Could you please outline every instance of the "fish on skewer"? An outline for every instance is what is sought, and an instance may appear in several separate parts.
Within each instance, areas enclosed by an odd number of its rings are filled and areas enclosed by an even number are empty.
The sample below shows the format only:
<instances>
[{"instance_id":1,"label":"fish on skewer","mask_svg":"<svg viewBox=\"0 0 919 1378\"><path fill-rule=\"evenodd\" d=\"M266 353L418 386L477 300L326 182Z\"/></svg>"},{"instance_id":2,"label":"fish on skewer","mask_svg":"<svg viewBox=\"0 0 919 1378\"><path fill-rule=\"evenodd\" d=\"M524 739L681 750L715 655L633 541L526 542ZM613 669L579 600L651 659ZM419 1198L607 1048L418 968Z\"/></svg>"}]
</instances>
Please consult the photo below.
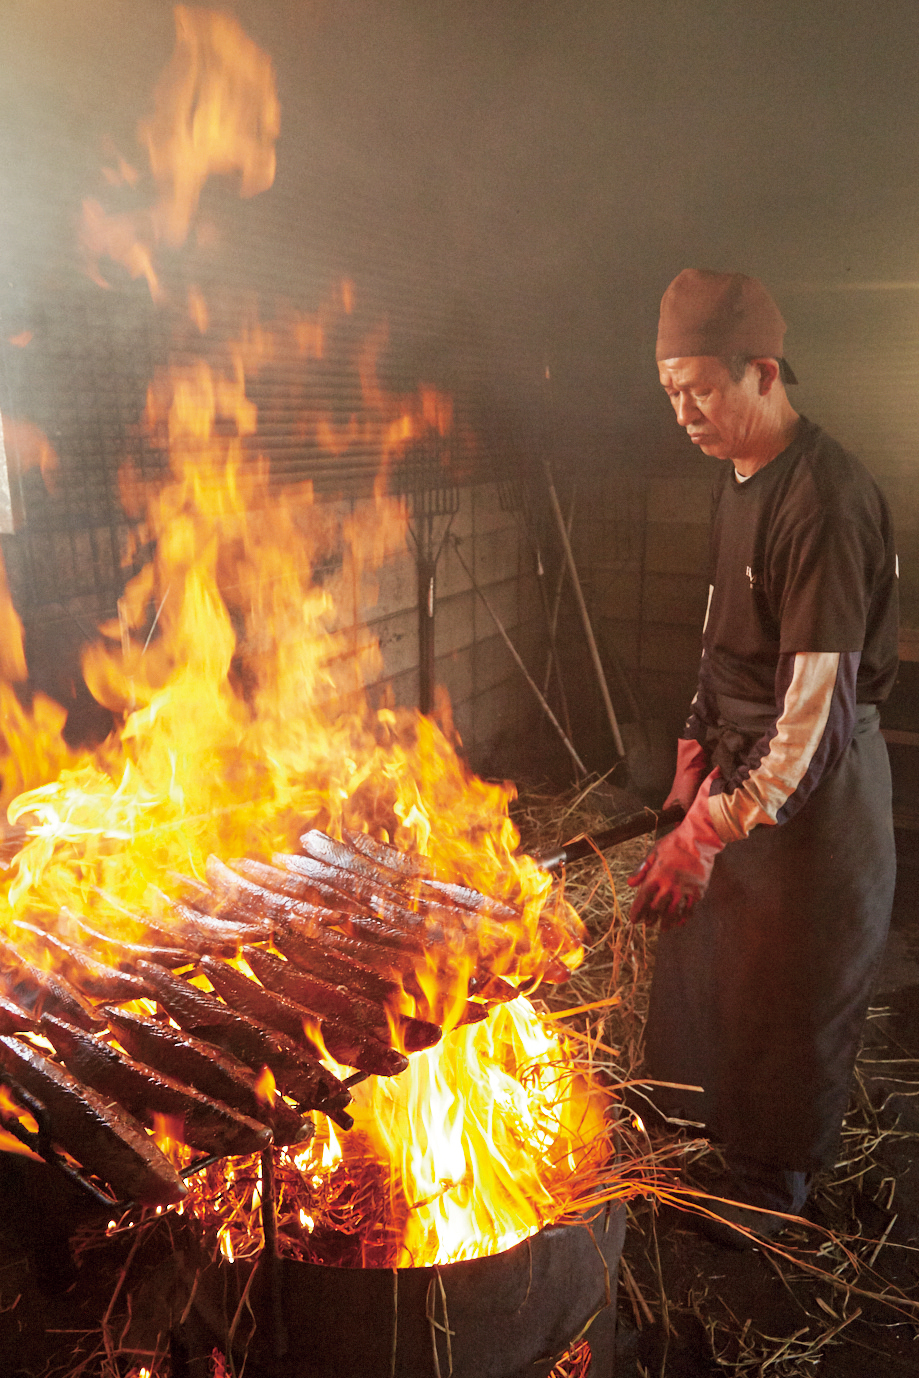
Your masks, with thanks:
<instances>
[{"instance_id":1,"label":"fish on skewer","mask_svg":"<svg viewBox=\"0 0 919 1378\"><path fill-rule=\"evenodd\" d=\"M159 944L155 941L148 943L130 941L116 935L103 933L82 918L63 908L60 912L60 921L64 928L63 936L69 941L87 943L97 952L106 953L110 964L121 970L133 971L138 961L144 960L174 969L193 964L196 958L194 953L178 945L175 941Z\"/></svg>"},{"instance_id":2,"label":"fish on skewer","mask_svg":"<svg viewBox=\"0 0 919 1378\"><path fill-rule=\"evenodd\" d=\"M313 1012L281 994L251 980L235 967L212 958L203 958L200 966L216 990L235 1008L296 1040L306 1040L320 1054L325 1048L337 1061L374 1075L391 1076L401 1073L409 1065L406 1057L373 1036L336 1021L317 1019ZM315 1040L312 1030L318 1024L320 1038Z\"/></svg>"},{"instance_id":3,"label":"fish on skewer","mask_svg":"<svg viewBox=\"0 0 919 1378\"><path fill-rule=\"evenodd\" d=\"M290 923L276 926L273 937L273 945L297 967L315 977L334 985L344 985L380 1005L392 1005L398 1002L403 986L354 957L307 938Z\"/></svg>"},{"instance_id":4,"label":"fish on skewer","mask_svg":"<svg viewBox=\"0 0 919 1378\"><path fill-rule=\"evenodd\" d=\"M384 1008L353 994L344 986L335 986L320 980L273 954L252 948L243 948L243 956L263 984L310 1010L318 1017L326 1017L367 1033L380 1041L390 1043L390 1021ZM392 1015L392 1021L401 1033L407 1052L418 1051L435 1045L443 1034L439 1026L410 1016Z\"/></svg>"},{"instance_id":5,"label":"fish on skewer","mask_svg":"<svg viewBox=\"0 0 919 1378\"><path fill-rule=\"evenodd\" d=\"M40 968L25 958L10 944L0 938L0 991L29 1014L36 1018L45 1013L55 1013L88 1031L100 1031L104 1026L90 1003L60 974Z\"/></svg>"},{"instance_id":6,"label":"fish on skewer","mask_svg":"<svg viewBox=\"0 0 919 1378\"><path fill-rule=\"evenodd\" d=\"M85 1085L114 1100L148 1128L155 1129L157 1116L167 1116L181 1126L175 1136L193 1148L219 1156L259 1152L271 1142L272 1134L268 1126L242 1115L225 1105L120 1053L110 1044L52 1016L45 1016L41 1022L41 1031L50 1040L64 1065Z\"/></svg>"},{"instance_id":7,"label":"fish on skewer","mask_svg":"<svg viewBox=\"0 0 919 1378\"><path fill-rule=\"evenodd\" d=\"M207 1042L214 1043L258 1072L265 1066L269 1067L282 1093L291 1096L304 1108L324 1108L338 1098L343 1088L339 1080L288 1038L258 1021L238 1013L216 998L162 968L149 963L139 963L140 970L156 989L157 999L182 1028Z\"/></svg>"},{"instance_id":8,"label":"fish on skewer","mask_svg":"<svg viewBox=\"0 0 919 1378\"><path fill-rule=\"evenodd\" d=\"M289 894L274 890L211 857L208 862L208 872L222 912L260 915L270 920L273 926L283 923L339 929L347 935L356 935L356 941L366 943L369 950L385 948L377 960L388 969L408 969L424 957L426 951L438 948L438 933L404 927L398 928L374 915L342 907L332 909L307 898L298 899ZM245 868L267 880L265 864L252 862ZM288 886L305 895L312 894L311 889L292 878ZM271 874L274 868L266 867Z\"/></svg>"},{"instance_id":9,"label":"fish on skewer","mask_svg":"<svg viewBox=\"0 0 919 1378\"><path fill-rule=\"evenodd\" d=\"M180 1201L188 1192L178 1173L135 1119L105 1097L80 1083L72 1074L24 1040L10 1035L0 1035L0 1068L5 1072L14 1092L19 1084L46 1110L53 1142L82 1164L85 1170L108 1183L119 1199L147 1205L166 1205Z\"/></svg>"},{"instance_id":10,"label":"fish on skewer","mask_svg":"<svg viewBox=\"0 0 919 1378\"><path fill-rule=\"evenodd\" d=\"M0 1033L10 1034L34 1031L36 1026L33 1017L7 996L0 995Z\"/></svg>"},{"instance_id":11,"label":"fish on skewer","mask_svg":"<svg viewBox=\"0 0 919 1378\"><path fill-rule=\"evenodd\" d=\"M306 1142L313 1135L312 1119L302 1117L279 1094L268 1099L260 1089L259 1078L250 1067L213 1045L181 1031L172 1024L112 1007L105 1007L105 1012L110 1027L120 1043L136 1059L253 1119L270 1125L276 1145Z\"/></svg>"},{"instance_id":12,"label":"fish on skewer","mask_svg":"<svg viewBox=\"0 0 919 1378\"><path fill-rule=\"evenodd\" d=\"M394 893L411 896L415 900L433 905L448 904L477 913L486 913L505 922L520 923L521 911L506 901L492 898L465 885L438 877L425 858L410 856L387 844L376 843L365 834L346 834L348 841L337 842L316 828L302 834L299 840L305 856L369 880L378 880Z\"/></svg>"},{"instance_id":13,"label":"fish on skewer","mask_svg":"<svg viewBox=\"0 0 919 1378\"><path fill-rule=\"evenodd\" d=\"M136 973L122 971L98 960L88 953L79 949L56 934L24 921L16 921L11 930L11 936L15 938L21 932L29 936L39 949L52 954L61 964L61 972L81 994L89 998L116 1001L151 997L153 992Z\"/></svg>"}]
</instances>

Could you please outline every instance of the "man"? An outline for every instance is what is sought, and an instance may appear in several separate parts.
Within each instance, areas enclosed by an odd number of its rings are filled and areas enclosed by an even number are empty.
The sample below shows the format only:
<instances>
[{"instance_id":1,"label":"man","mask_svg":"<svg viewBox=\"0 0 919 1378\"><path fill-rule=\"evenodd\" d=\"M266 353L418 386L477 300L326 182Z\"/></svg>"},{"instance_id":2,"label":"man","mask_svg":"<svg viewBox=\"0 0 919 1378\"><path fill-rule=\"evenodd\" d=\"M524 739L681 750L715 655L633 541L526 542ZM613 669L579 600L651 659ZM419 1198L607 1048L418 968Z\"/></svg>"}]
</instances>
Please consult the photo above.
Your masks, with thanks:
<instances>
[{"instance_id":1,"label":"man","mask_svg":"<svg viewBox=\"0 0 919 1378\"><path fill-rule=\"evenodd\" d=\"M743 274L683 271L662 299L657 349L660 378L683 428L702 452L724 461L713 495L710 591L697 693L679 745L677 772L667 804L680 801L687 817L659 842L634 877L633 919L661 924L646 1036L647 1072L657 1080L703 1087L703 1093L664 1093L723 1147L728 1173L718 1193L747 1207L719 1206L707 1232L742 1248L734 1223L768 1236L784 1222L761 1211L800 1212L813 1173L834 1161L859 1039L888 928L895 871L889 768L877 710L893 684L897 666L896 560L888 507L870 475L855 458L791 406L784 384L796 381L783 356L785 324L763 284Z\"/></svg>"}]
</instances>

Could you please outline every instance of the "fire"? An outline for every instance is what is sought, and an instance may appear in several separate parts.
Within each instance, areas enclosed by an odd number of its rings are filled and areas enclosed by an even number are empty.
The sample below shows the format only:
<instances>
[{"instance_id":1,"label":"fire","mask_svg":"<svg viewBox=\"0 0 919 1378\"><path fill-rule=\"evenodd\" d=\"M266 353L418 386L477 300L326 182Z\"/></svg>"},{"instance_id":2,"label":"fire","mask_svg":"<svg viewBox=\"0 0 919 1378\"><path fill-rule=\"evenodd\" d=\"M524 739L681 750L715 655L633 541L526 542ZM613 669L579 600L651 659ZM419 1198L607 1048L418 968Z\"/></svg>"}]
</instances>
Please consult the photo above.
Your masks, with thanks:
<instances>
[{"instance_id":1,"label":"fire","mask_svg":"<svg viewBox=\"0 0 919 1378\"><path fill-rule=\"evenodd\" d=\"M603 1137L599 1114L579 1091L558 1036L539 1022L529 1002L521 999L496 1010L486 1022L456 1031L441 1048L418 1054L407 1073L357 1099L356 1130L364 1129L380 1156L394 1162L407 1210L399 1264L445 1263L506 1249L559 1215L559 1204Z\"/></svg>"},{"instance_id":2,"label":"fire","mask_svg":"<svg viewBox=\"0 0 919 1378\"><path fill-rule=\"evenodd\" d=\"M240 381L195 369L157 380L150 392L147 423L168 433L176 472L170 484L150 494L140 539L155 543L155 559L128 584L116 619L85 654L85 674L97 698L118 714L122 727L98 752L75 756L54 778L13 798L7 813L29 831L3 882L6 923L73 911L99 933L135 937L143 915L168 929L170 896L188 880L204 882L208 855L270 857L310 825L337 835L382 826L399 846L430 861L442 876L514 903L520 927L480 923L477 948L456 947L450 964L438 948L416 970L426 1006L403 990L400 1009L455 1025L465 1009L476 957L487 955L494 973L513 983L536 982L551 964L575 965L580 956L578 921L531 859L521 855L508 808L512 790L473 778L442 728L410 709L372 707L362 689L378 667L378 653L362 629L347 626L342 609L371 557L400 548L404 535L402 509L381 497L341 526L304 492L271 497L261 472L243 469L239 439L255 422ZM563 1046L520 998L410 1059L409 1070L391 1081L373 1079L355 1089L355 1128L339 1137L330 1123L301 1154L279 1153L279 1177L295 1215L314 1222L299 1233L319 1242L325 1219L337 1220L362 1261L436 1262L500 1250L557 1216L568 1180L603 1150L602 1125L568 1068ZM200 1183L192 1178L189 1207L216 1224L225 1257L245 1255L260 1239L256 1164L210 1168ZM245 1196L230 1223L217 1223L212 1196L235 1198L237 1188ZM6 727L12 754L27 755L28 717ZM178 1126L164 1122L156 1138L185 1164ZM334 550L341 574L318 585L312 562L327 566ZM381 1205L370 1208L355 1182L370 1174ZM269 1102L276 1091L267 1068L259 1087ZM237 435L227 437L225 417L237 417ZM365 1232L374 1209L379 1215L375 1237Z\"/></svg>"},{"instance_id":3,"label":"fire","mask_svg":"<svg viewBox=\"0 0 919 1378\"><path fill-rule=\"evenodd\" d=\"M60 739L61 715L42 699L26 714L8 683L0 685L4 741L4 803L27 838L0 882L0 918L11 933L17 922L53 927L59 914L78 915L105 943L173 925L172 900L206 883L208 857L264 859L295 848L304 829L370 834L422 860L436 881L467 886L504 905L502 918L483 912L474 925L434 928L388 1014L433 1019L447 1031L437 1046L411 1054L408 1070L391 1079L371 1078L355 1088L354 1129L340 1132L319 1112L311 1141L272 1152L282 1249L299 1256L321 1257L323 1248L352 1263L430 1264L502 1250L558 1216L570 1205L578 1175L596 1169L606 1151L601 1115L558 1034L522 995L467 1025L470 983L481 962L495 980L533 992L543 978L560 979L581 960L581 923L533 860L519 853L519 837L508 813L514 790L473 776L460 757L446 707L439 720L372 699L381 664L379 649L352 609L367 603L375 567L406 548L406 510L383 489L348 513L316 502L308 486L279 490L243 446L258 422L245 380L272 359L286 330L305 361L320 357L331 305L314 318L248 326L223 359L179 365L152 380L147 398L146 429L170 453L171 477L154 489L123 473L123 503L135 526L136 549L153 549L83 658L87 685L118 726L96 751L69 751ZM142 130L160 202L128 225L90 208L83 241L94 263L104 251L158 288L153 247L184 241L206 176L237 170L246 196L271 185L278 120L270 63L227 16L177 7L177 52L155 95L155 113ZM197 1214L229 1261L261 1245L262 1158L218 1162L189 1177L184 1211ZM375 379L381 335L367 343L360 364L366 404L351 429L390 460L425 433L448 434L453 424L451 401L426 387L411 398L390 398ZM191 1160L178 1124L163 1119L155 1135L181 1168ZM18 630L5 585L0 583L0 624ZM257 1090L268 1104L280 1094L266 1068ZM195 291L188 308L203 330L207 302ZM341 286L336 309L352 311L354 288ZM21 656L7 656L8 680L21 676ZM350 441L325 423L330 446Z\"/></svg>"},{"instance_id":4,"label":"fire","mask_svg":"<svg viewBox=\"0 0 919 1378\"><path fill-rule=\"evenodd\" d=\"M414 1056L401 1077L360 1085L352 1107L356 1126L344 1135L321 1116L314 1139L302 1149L285 1149L274 1155L279 1205L278 1245L288 1257L353 1266L428 1266L500 1252L576 1208L579 1187L602 1161L606 1143L601 1108L588 1093L559 1035L542 1022L524 998L497 1010L486 1022L454 1032L436 1048ZM219 1228L223 1254L250 1258L261 1250L260 1161L254 1158L235 1162L227 1171L214 1167L190 1180L189 1208L207 1220L229 1211L230 1220Z\"/></svg>"},{"instance_id":5,"label":"fire","mask_svg":"<svg viewBox=\"0 0 919 1378\"><path fill-rule=\"evenodd\" d=\"M276 1080L269 1067L265 1067L262 1072L258 1080L256 1088L257 1093L262 1100L268 1105L273 1105L276 1093Z\"/></svg>"},{"instance_id":6,"label":"fire","mask_svg":"<svg viewBox=\"0 0 919 1378\"><path fill-rule=\"evenodd\" d=\"M144 277L155 300L163 294L153 258L160 243L175 249L185 243L205 181L212 175L239 174L240 194L251 197L271 187L275 173L275 145L281 125L271 60L251 41L231 15L205 9L175 6L176 44L173 56L154 93L154 115L139 125L138 138L145 149L158 195L155 202L132 211L109 213L95 197L84 200L80 242L90 275L101 285L108 286L99 266L102 257L121 264L133 278ZM118 153L113 167L105 168L104 179L109 185L135 187L142 182L138 172Z\"/></svg>"}]
</instances>

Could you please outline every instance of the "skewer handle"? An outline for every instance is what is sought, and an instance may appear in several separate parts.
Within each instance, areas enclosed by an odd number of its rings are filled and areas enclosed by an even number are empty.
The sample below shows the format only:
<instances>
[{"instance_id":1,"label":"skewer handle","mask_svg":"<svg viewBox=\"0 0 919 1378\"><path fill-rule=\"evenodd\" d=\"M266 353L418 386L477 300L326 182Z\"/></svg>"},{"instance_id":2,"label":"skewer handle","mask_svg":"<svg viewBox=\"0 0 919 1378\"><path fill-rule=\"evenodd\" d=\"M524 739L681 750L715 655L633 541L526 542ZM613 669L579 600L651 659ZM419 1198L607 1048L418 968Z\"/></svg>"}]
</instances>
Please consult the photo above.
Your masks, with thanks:
<instances>
[{"instance_id":1,"label":"skewer handle","mask_svg":"<svg viewBox=\"0 0 919 1378\"><path fill-rule=\"evenodd\" d=\"M544 870L553 871L573 863L596 855L633 838L678 824L685 815L681 805L675 804L661 812L645 809L631 816L609 829L590 837L579 837L555 852L537 854L535 859Z\"/></svg>"}]
</instances>

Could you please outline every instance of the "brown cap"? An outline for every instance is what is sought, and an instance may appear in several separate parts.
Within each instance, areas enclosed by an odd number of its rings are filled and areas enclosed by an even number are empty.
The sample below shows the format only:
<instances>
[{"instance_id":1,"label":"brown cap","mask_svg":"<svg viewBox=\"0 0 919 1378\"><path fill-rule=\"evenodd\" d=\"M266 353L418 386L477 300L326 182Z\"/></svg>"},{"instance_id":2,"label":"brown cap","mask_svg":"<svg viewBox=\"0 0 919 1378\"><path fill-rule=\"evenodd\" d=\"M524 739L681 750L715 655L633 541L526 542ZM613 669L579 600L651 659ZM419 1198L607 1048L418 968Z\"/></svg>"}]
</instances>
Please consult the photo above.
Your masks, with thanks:
<instances>
[{"instance_id":1,"label":"brown cap","mask_svg":"<svg viewBox=\"0 0 919 1378\"><path fill-rule=\"evenodd\" d=\"M672 281L662 297L656 352L657 361L678 357L711 356L726 358L736 355L777 358L783 366L783 382L798 381L782 357L786 325L773 299L759 280L738 272L720 273L705 270L685 269Z\"/></svg>"}]
</instances>

